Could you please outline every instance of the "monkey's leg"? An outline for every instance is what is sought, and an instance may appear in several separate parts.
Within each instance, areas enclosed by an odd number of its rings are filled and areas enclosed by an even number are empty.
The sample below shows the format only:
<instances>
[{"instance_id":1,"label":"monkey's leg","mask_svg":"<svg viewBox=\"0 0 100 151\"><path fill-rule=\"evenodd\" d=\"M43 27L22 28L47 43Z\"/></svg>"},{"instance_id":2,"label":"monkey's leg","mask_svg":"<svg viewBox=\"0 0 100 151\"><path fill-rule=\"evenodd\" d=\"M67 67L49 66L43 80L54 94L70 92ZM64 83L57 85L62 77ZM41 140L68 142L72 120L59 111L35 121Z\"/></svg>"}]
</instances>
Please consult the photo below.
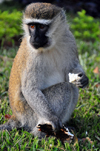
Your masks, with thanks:
<instances>
[{"instance_id":1,"label":"monkey's leg","mask_svg":"<svg viewBox=\"0 0 100 151\"><path fill-rule=\"evenodd\" d=\"M27 103L25 99L20 95L17 92L15 99L13 96L13 100L11 97L10 102L10 103L13 113L13 114L10 119L9 119L7 123L0 125L0 130L7 130L9 131L13 129L14 128L23 128L28 131L30 132L36 124L37 116L31 108Z\"/></svg>"},{"instance_id":2,"label":"monkey's leg","mask_svg":"<svg viewBox=\"0 0 100 151\"><path fill-rule=\"evenodd\" d=\"M44 90L43 91L43 92L49 103L55 115L60 119L63 124L68 120L72 113L76 105L78 98L78 92L76 87L71 84L67 83L60 83L55 85L54 85ZM17 128L21 127L26 128L24 129L32 133L33 135L38 137L41 138L45 137L45 133L38 131L38 127L37 129L38 124L47 124L45 123L41 123L44 122L44 119L37 114L39 113L35 113L32 109L27 103L27 101L22 99L19 96L13 105L13 112L14 114L8 122L0 126L0 130L6 129L8 130L12 130L13 128ZM40 109L41 111L41 108Z\"/></svg>"},{"instance_id":3,"label":"monkey's leg","mask_svg":"<svg viewBox=\"0 0 100 151\"><path fill-rule=\"evenodd\" d=\"M52 109L57 116L61 121L63 124L67 121L68 121L71 115L74 110L78 100L78 88L74 85L69 83L63 82L64 83L60 83L52 86L44 90L43 91L44 94L46 98L49 102L49 103L52 108Z\"/></svg>"},{"instance_id":4,"label":"monkey's leg","mask_svg":"<svg viewBox=\"0 0 100 151\"><path fill-rule=\"evenodd\" d=\"M0 130L8 130L9 131L13 129L14 128L20 127L20 123L13 114L9 120L7 120L9 121L4 124L0 125Z\"/></svg>"},{"instance_id":5,"label":"monkey's leg","mask_svg":"<svg viewBox=\"0 0 100 151\"><path fill-rule=\"evenodd\" d=\"M42 91L49 103L54 113L54 115L56 115L64 125L69 119L71 115L74 110L75 107L78 100L78 89L72 84L64 82L65 83L60 83L52 86ZM40 138L45 136L44 133L39 132L41 131L38 131L37 127L35 127L32 132L34 135L40 137ZM40 124L45 124L43 123L42 123L42 119L38 118L38 122L37 125ZM47 124L49 123L44 123Z\"/></svg>"}]
</instances>

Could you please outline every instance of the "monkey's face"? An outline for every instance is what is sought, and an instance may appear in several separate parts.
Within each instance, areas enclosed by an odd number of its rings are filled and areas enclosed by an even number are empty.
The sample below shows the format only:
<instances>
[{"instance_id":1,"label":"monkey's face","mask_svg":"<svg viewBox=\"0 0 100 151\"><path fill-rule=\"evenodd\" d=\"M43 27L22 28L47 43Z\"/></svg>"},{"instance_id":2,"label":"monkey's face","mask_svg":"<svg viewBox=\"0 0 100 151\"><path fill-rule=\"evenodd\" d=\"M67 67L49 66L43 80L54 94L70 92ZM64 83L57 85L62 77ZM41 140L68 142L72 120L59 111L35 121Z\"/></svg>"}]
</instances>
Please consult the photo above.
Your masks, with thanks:
<instances>
[{"instance_id":1,"label":"monkey's face","mask_svg":"<svg viewBox=\"0 0 100 151\"><path fill-rule=\"evenodd\" d=\"M38 23L36 23L32 22L34 23L29 23L28 26L30 37L30 44L36 49L38 49L42 47L42 48L46 48L50 46L50 42L48 37L46 35L47 31L48 33L49 25L42 24Z\"/></svg>"},{"instance_id":2,"label":"monkey's face","mask_svg":"<svg viewBox=\"0 0 100 151\"><path fill-rule=\"evenodd\" d=\"M62 9L51 4L45 3L33 3L29 5L28 5L25 10L23 18L23 28L25 32L25 38L26 36L28 46L32 46L30 47L35 49L33 50L45 51L49 50L56 46L57 42L59 45L59 40L60 42L65 31L64 29L66 26L66 19L64 11Z\"/></svg>"}]
</instances>

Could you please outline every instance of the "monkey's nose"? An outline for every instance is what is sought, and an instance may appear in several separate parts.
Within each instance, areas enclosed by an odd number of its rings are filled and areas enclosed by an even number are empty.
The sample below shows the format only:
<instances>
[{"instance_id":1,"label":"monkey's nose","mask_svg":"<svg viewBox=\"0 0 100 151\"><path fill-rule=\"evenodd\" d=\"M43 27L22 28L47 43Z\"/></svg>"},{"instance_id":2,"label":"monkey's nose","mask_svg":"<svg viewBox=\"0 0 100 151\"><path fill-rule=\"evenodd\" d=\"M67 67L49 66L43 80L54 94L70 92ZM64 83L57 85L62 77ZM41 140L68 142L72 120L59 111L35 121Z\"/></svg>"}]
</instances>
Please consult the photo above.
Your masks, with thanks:
<instances>
[{"instance_id":1,"label":"monkey's nose","mask_svg":"<svg viewBox=\"0 0 100 151\"><path fill-rule=\"evenodd\" d=\"M40 43L40 38L39 37L35 37L34 41L36 42L34 43Z\"/></svg>"}]
</instances>

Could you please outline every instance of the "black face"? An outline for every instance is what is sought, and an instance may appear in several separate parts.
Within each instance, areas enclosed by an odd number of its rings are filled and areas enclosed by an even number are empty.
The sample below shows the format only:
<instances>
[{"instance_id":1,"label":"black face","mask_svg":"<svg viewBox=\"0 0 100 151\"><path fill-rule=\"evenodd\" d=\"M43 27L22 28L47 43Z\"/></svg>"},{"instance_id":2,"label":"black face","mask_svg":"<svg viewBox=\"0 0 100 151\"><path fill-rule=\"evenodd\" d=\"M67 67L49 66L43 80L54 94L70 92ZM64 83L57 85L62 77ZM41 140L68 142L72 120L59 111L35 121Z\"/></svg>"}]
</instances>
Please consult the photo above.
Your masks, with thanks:
<instances>
[{"instance_id":1,"label":"black face","mask_svg":"<svg viewBox=\"0 0 100 151\"><path fill-rule=\"evenodd\" d=\"M48 40L48 36L47 38L46 33L48 30L49 26L47 25L42 24L38 23L32 23L28 24L30 36L31 36L30 41L31 45L36 49L40 48L41 47L47 47L49 45Z\"/></svg>"}]
</instances>

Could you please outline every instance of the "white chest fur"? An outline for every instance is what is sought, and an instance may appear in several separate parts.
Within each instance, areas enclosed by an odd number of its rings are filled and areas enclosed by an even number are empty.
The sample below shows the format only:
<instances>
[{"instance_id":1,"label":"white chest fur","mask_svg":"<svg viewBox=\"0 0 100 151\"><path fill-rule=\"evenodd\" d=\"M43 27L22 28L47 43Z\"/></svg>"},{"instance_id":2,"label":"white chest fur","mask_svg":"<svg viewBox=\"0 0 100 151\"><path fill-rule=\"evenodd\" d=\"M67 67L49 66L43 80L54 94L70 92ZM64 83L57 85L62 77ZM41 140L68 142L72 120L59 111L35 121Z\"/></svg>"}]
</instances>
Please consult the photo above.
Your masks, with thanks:
<instances>
[{"instance_id":1,"label":"white chest fur","mask_svg":"<svg viewBox=\"0 0 100 151\"><path fill-rule=\"evenodd\" d=\"M53 73L49 76L46 78L44 87L46 88L61 82L64 82L64 80L63 76L64 78L63 74L62 74L58 72L55 72Z\"/></svg>"},{"instance_id":2,"label":"white chest fur","mask_svg":"<svg viewBox=\"0 0 100 151\"><path fill-rule=\"evenodd\" d=\"M43 75L45 76L44 79L44 88L46 88L61 82L64 82L65 81L64 68L65 68L64 63L65 59L64 61L64 56L63 56L56 51L51 51L53 52L49 52L45 54L44 59L46 66L46 73Z\"/></svg>"}]
</instances>

